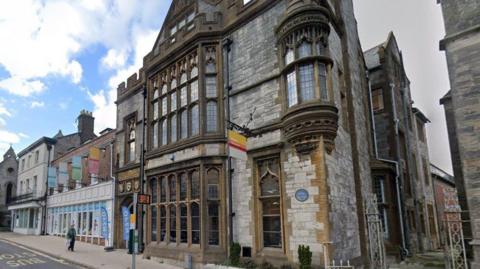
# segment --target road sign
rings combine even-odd
[[[138,198],[137,203],[140,204],[147,204],[147,205],[151,204],[151,196],[146,194],[138,194]]]

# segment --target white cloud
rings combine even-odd
[[[31,108],[41,108],[45,106],[45,103],[42,101],[33,101],[31,104]]]
[[[45,85],[41,81],[37,80],[29,80],[18,77],[11,77],[4,80],[0,80],[0,88],[5,90],[12,94],[22,96],[29,96],[33,94],[43,92],[45,89]]]
[[[8,118],[12,116],[12,115],[7,109],[2,101],[0,99],[0,155],[3,155],[3,151],[4,152],[9,148],[11,144],[15,144],[20,142],[21,138],[21,134],[17,134],[6,129],[6,127],[7,123],[5,118]]]
[[[132,46],[132,40],[138,30],[158,27],[162,12],[166,12],[170,1],[146,0],[140,4],[136,1],[126,0],[81,0],[77,1],[63,0],[50,1],[38,0],[15,0],[3,5],[0,11],[0,42],[2,46],[0,53],[0,66],[8,72],[9,76],[0,81],[0,90],[4,90],[14,95],[27,96],[40,93],[46,89],[45,84],[41,81],[49,76],[60,76],[65,77],[77,84],[82,81],[83,69],[80,63],[76,59],[80,53],[92,45],[100,44],[109,51],[102,61],[107,68],[114,69],[122,68],[136,48]]]

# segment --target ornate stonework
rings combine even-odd
[[[323,137],[325,146],[328,153],[331,153],[334,148],[335,143],[334,141],[337,135],[338,125],[338,110],[335,106],[319,103],[309,103],[301,106],[294,110],[290,111],[283,117],[284,127],[283,129],[285,137],[290,144],[294,145],[297,151],[301,153],[308,153],[316,148],[319,142],[321,137]]]

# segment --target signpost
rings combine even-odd
[[[138,195],[138,199],[137,203],[140,204],[144,204],[148,205],[151,204],[151,196],[146,194],[140,194]]]

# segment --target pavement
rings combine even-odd
[[[8,244],[32,253],[39,253],[35,255],[44,255],[42,257],[53,264],[58,267],[39,267],[39,264],[33,265],[35,267],[4,267],[0,262],[0,269],[14,268],[31,269],[29,268],[62,269],[80,268],[95,269],[131,269],[131,255],[128,255],[125,250],[116,250],[109,252],[105,252],[104,247],[76,241],[75,252],[69,252],[66,248],[66,239],[53,236],[38,236],[22,235],[9,232],[0,232],[0,242]],[[180,269],[180,267],[164,264],[151,260],[144,259],[141,255],[137,256],[136,269]],[[0,246],[0,255],[5,253],[3,249]],[[69,267],[59,267],[60,266],[71,266]],[[50,257],[52,258],[45,258],[44,256]],[[5,256],[1,255],[0,259]]]

